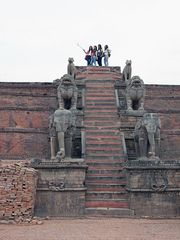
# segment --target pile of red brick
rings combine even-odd
[[[16,163],[14,164],[4,165],[0,165],[0,221],[9,221],[22,222],[32,218],[34,210],[35,197],[36,193],[38,175],[36,170],[32,168],[26,167],[21,163]]]

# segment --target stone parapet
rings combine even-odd
[[[85,211],[85,195],[86,189],[84,185],[87,167],[83,159],[69,159],[58,163],[56,162],[48,161],[39,163],[34,163],[32,166],[38,170],[39,176],[35,209],[35,215],[41,217],[49,216],[52,217],[61,217],[80,216],[84,215]]]
[[[126,165],[127,177],[127,184],[126,188],[129,193],[130,197],[130,208],[135,211],[135,215],[143,217],[143,216],[152,217],[178,217],[180,213],[180,161],[149,161],[143,160],[135,161],[131,161]]]

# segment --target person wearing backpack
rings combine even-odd
[[[111,51],[108,47],[108,45],[105,45],[104,48],[104,54],[103,52],[104,60],[104,64],[105,66],[109,66],[109,64],[108,60],[111,55]]]

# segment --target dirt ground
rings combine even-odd
[[[180,240],[180,220],[158,220],[136,219],[127,219],[105,218],[101,219],[93,218],[87,219],[75,219],[47,220],[41,225],[10,225],[0,224],[0,240],[93,240],[158,240]]]

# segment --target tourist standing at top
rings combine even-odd
[[[83,49],[83,50],[85,53],[86,54],[85,59],[87,62],[87,66],[91,65],[92,60],[92,56],[93,48],[94,47],[90,46],[87,52]]]
[[[108,45],[105,45],[104,48],[104,55],[103,53],[104,59],[104,65],[106,66],[110,65],[109,64],[108,60],[111,55],[111,51],[108,47]]]
[[[103,51],[101,44],[98,44],[97,55],[97,59],[99,67],[100,66],[102,66],[102,63]]]
[[[91,65],[92,65],[96,66],[97,52],[97,46],[95,46],[94,45],[93,50],[91,54]]]

